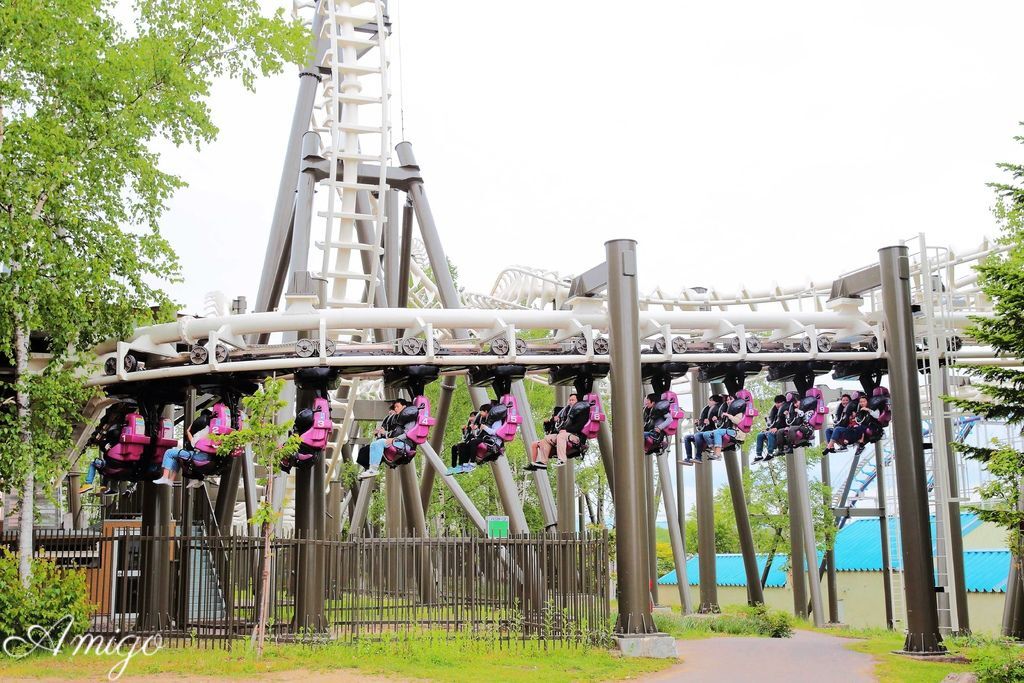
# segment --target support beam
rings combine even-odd
[[[311,61],[299,74],[299,87],[279,183],[260,283],[254,312],[275,310],[284,288],[289,263],[292,218],[301,158],[303,136],[309,129],[320,77],[317,73],[319,38],[323,22],[323,14],[318,12],[314,19]]]
[[[971,632],[964,569],[963,533],[960,512],[960,486],[959,482],[956,451],[951,444],[954,432],[952,422],[949,416],[949,406],[940,397],[939,401],[946,438],[942,444],[932,442],[939,450],[934,455],[944,454],[946,461],[946,477],[948,509],[948,530],[950,535],[951,577],[952,599],[956,608],[955,614],[957,622],[954,626],[957,634],[966,634]],[[949,369],[944,367],[936,369],[941,373],[941,396],[950,395]]]
[[[689,588],[689,583],[687,574],[685,546],[679,518],[677,514],[676,498],[670,476],[671,470],[668,452],[658,455],[657,462],[660,482],[662,489],[662,498],[669,534],[676,573],[680,604],[683,614],[690,614],[694,611]]]
[[[427,532],[424,511],[419,494],[414,463],[410,462],[398,468],[398,476],[401,486],[401,491],[404,496],[404,504],[411,526],[419,538],[427,539]],[[417,560],[419,580],[418,584],[420,600],[424,603],[431,603],[434,599],[435,593],[431,563],[430,548],[424,544]]]
[[[795,490],[796,511],[800,522],[799,527],[803,541],[804,554],[807,559],[809,584],[813,614],[813,621],[816,627],[823,627],[825,623],[824,608],[819,577],[817,570],[817,553],[807,474],[807,467],[804,448],[797,448],[786,458],[793,461],[794,478],[787,483],[788,487]],[[793,509],[789,513],[793,515]]]
[[[607,302],[610,322],[611,374],[612,382],[611,401],[615,430],[612,446],[615,477],[615,507],[618,574],[618,612],[615,630],[620,635],[655,633],[656,629],[653,622],[648,590],[648,570],[644,563],[643,547],[647,538],[645,508],[643,504],[643,438],[640,418],[641,388],[636,243],[632,240],[614,240],[605,243],[609,275]]]
[[[889,526],[887,515],[887,501],[886,474],[884,468],[884,460],[881,442],[875,442],[876,483],[878,505],[880,512],[879,518],[882,566],[883,596],[887,628],[891,630],[895,626],[891,574],[891,560]]]
[[[614,504],[615,488],[615,469],[614,465],[611,433],[611,429],[607,421],[600,423],[597,437],[599,452],[613,502]]]
[[[764,604],[764,596],[760,581],[760,573],[757,566],[756,550],[751,530],[738,451],[738,448],[724,453],[724,457],[729,489],[736,521],[747,586],[748,605]]]
[[[826,548],[823,560],[827,582],[828,614],[828,621],[832,624],[839,624],[839,616],[837,580],[836,571],[834,546]],[[821,477],[826,490],[824,494],[824,504],[826,508],[831,506],[830,494],[831,488],[831,476],[829,454],[823,454],[821,460]],[[824,430],[819,430],[818,441],[822,446],[826,445]]]
[[[657,561],[656,552],[656,541],[657,493],[654,478],[654,463],[652,458],[644,456],[642,460],[642,468],[644,487],[646,515],[645,514],[647,541],[644,546],[648,571],[648,584],[651,597],[651,602],[655,605],[659,605]]]
[[[430,443],[419,445],[419,450],[426,458],[428,466],[441,476],[443,482],[466,513],[472,523],[482,534],[486,534],[487,526],[484,518],[458,483],[455,477],[444,476],[447,468],[444,462],[436,452]]]
[[[713,500],[714,494],[712,465],[708,462],[695,464],[696,511],[697,519],[700,604],[698,612],[703,613],[717,613],[721,611],[718,603],[716,561],[716,547]],[[695,414],[699,413],[700,407],[708,402],[708,388],[698,381],[698,371],[694,369],[691,375],[691,396]]]
[[[794,605],[794,614],[800,618],[808,617],[807,608],[808,602],[804,550],[799,513],[799,502],[796,490],[793,484],[797,477],[794,466],[795,460],[790,457],[786,457],[788,505],[789,509],[790,543],[790,559],[791,577]],[[812,559],[808,564],[814,563]]]
[[[927,479],[920,422],[921,410],[917,377],[917,360],[910,283],[910,267],[907,246],[895,246],[879,250],[886,351],[888,355],[889,386],[893,404],[902,408],[893,414],[892,426],[900,517],[904,579],[907,613],[907,633],[904,650],[909,653],[943,652],[934,593],[933,557],[928,506]]]
[[[449,417],[450,408],[455,388],[455,382],[454,378],[446,376],[441,379],[438,402],[434,409],[436,423],[430,437],[430,445],[435,453],[443,447],[443,441]],[[422,507],[425,513],[428,511],[435,478],[435,467],[423,467],[420,483],[420,495]],[[440,474],[444,476],[444,471]]]

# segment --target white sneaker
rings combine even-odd
[[[196,479],[188,481],[186,488],[190,489],[194,489],[203,488],[204,484],[203,480]]]
[[[166,486],[173,486],[173,481],[165,477],[161,477],[151,483],[153,484]]]
[[[555,459],[555,460],[549,463],[551,467],[561,467],[566,465],[566,461],[559,459]]]
[[[378,468],[370,468],[359,475],[359,480],[366,479],[376,477],[378,474]]]

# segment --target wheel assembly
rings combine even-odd
[[[313,340],[306,338],[300,339],[295,343],[295,354],[301,358],[309,358],[316,354],[316,344]]]
[[[608,339],[604,337],[598,337],[593,340],[594,353],[597,355],[607,355],[610,350],[610,344]]]

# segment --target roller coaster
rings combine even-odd
[[[957,363],[1020,365],[969,337],[971,317],[991,314],[972,267],[1002,248],[989,240],[964,252],[929,246],[922,234],[901,241],[913,357],[894,356],[897,344],[883,263],[870,264],[827,281],[722,291],[697,287],[674,293],[658,288],[635,297],[636,319],[626,327],[613,301],[617,278],[636,278],[635,251],[574,276],[524,265],[503,269],[488,293],[457,291],[426,194],[424,176],[408,142],[398,143],[392,164],[389,65],[390,19],[383,1],[322,0],[295,6],[310,28],[316,56],[300,73],[300,85],[254,312],[247,312],[244,297],[203,317],[185,316],[97,346],[98,367],[88,381],[106,394],[91,404],[78,431],[78,455],[100,425],[124,424],[125,414],[110,418],[112,407],[127,403],[151,425],[146,432],[120,431],[118,439],[139,438],[138,456],[148,464],[124,476],[151,483],[167,446],[166,420],[188,424],[201,404],[217,405],[224,430],[240,425],[239,399],[269,374],[295,381],[288,396],[295,412],[331,413],[293,474],[279,473],[279,506],[288,484],[294,491],[295,529],[323,537],[326,516],[348,519],[350,534],[362,534],[376,480],[364,480],[348,504],[324,511],[322,501],[340,462],[353,459],[362,419],[379,416],[385,389],[407,391],[421,420],[416,444],[426,463],[418,473],[413,458],[391,458],[388,510],[417,535],[428,535],[424,514],[437,474],[482,532],[484,519],[438,457],[454,385],[445,378],[465,377],[475,405],[486,402],[485,387],[494,386],[497,401],[521,418],[503,436],[531,442],[539,438],[522,380],[543,375],[553,387],[572,386],[600,402],[593,383],[611,374],[612,403],[626,395],[640,413],[641,382],[680,397],[678,403],[693,414],[704,404],[707,384],[735,394],[750,375],[793,386],[804,396],[820,376],[859,383],[869,392],[901,362],[917,382],[914,393],[928,407],[936,456],[924,482],[937,514],[952,515],[959,499],[948,456],[950,408],[941,399],[944,393],[970,394],[970,385],[951,367]],[[557,506],[546,472],[532,472],[546,531],[576,532],[572,463],[560,471]],[[594,428],[600,455],[616,496],[617,524],[623,524],[619,456],[635,444],[621,401],[610,416],[619,428]],[[219,464],[222,528],[229,525],[240,483],[251,515],[258,488],[250,453]],[[680,490],[683,470],[670,471],[663,452],[658,458],[684,607],[692,610],[679,531],[684,509],[673,504],[672,479]],[[508,462],[500,453],[488,459],[513,533],[530,534]],[[881,470],[856,465],[835,508],[849,510]],[[709,530],[710,470],[698,468],[700,547],[713,547],[713,528]],[[716,610],[713,554],[702,558],[700,609]],[[650,630],[650,612],[622,593],[619,599],[640,618],[619,617],[622,629]],[[614,367],[635,348],[640,375],[628,388]],[[645,511],[654,505],[651,458],[638,494]],[[826,618],[816,572],[811,571],[815,621]],[[438,405],[423,404],[424,385],[443,381]],[[947,609],[953,632],[967,623],[955,604]],[[802,520],[811,524],[804,464]],[[961,579],[952,566],[944,573],[952,593]],[[812,553],[815,541],[806,535],[793,543]],[[909,445],[895,440],[896,460]],[[893,514],[880,502],[872,515]],[[749,537],[746,509],[737,511]],[[620,585],[632,580],[620,565]]]

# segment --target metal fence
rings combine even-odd
[[[609,567],[607,532],[597,535],[553,534],[495,539],[472,537],[321,540],[287,537],[274,539],[271,551],[268,638],[279,640],[339,640],[398,635],[487,638],[502,642],[538,640],[556,643],[597,643],[606,638],[609,630]],[[252,635],[257,617],[263,566],[262,537],[165,534],[145,535],[126,527],[103,535],[88,531],[38,531],[35,536],[35,556],[85,573],[92,608],[91,631],[96,634],[160,633],[165,643],[207,645]],[[2,537],[4,545],[15,546],[15,533]]]

